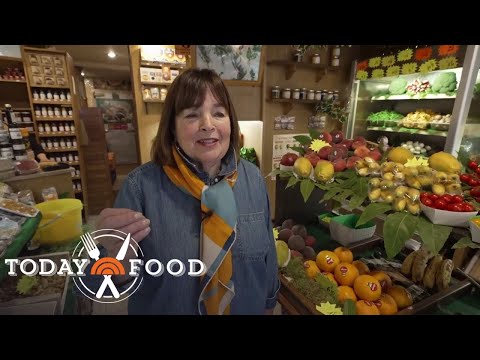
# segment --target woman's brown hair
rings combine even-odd
[[[159,165],[175,165],[172,152],[172,148],[175,143],[175,117],[183,110],[188,108],[201,106],[207,94],[207,90],[211,91],[213,95],[220,104],[224,106],[229,115],[231,128],[230,142],[230,146],[234,148],[238,160],[239,159],[240,139],[240,131],[234,107],[227,89],[220,77],[213,70],[205,69],[192,68],[185,71],[175,79],[169,89],[164,105],[158,130],[152,146],[151,153],[152,160]]]

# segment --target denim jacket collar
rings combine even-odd
[[[189,157],[177,143],[175,145],[178,152],[182,157],[191,171],[193,171],[201,180],[207,184],[211,185],[218,182],[224,177],[230,175],[237,170],[237,164],[235,151],[233,147],[231,146],[222,160],[220,170],[218,174],[215,178],[210,178],[208,173],[200,169],[199,165]]]

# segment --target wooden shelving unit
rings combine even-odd
[[[0,107],[3,111],[6,104],[10,104],[13,111],[31,111],[27,88],[26,73],[22,58],[18,58],[5,56],[0,56]],[[23,72],[23,78],[13,79],[15,78],[4,78],[7,69],[17,69],[21,72]]]
[[[278,99],[270,99],[267,101],[274,103],[281,103],[283,107],[283,111],[284,115],[288,114],[293,108],[295,104],[316,104],[320,102],[321,101],[316,100],[298,99],[284,99],[280,98]]]
[[[58,153],[68,153],[78,155],[79,161],[66,161],[69,165],[80,171],[80,176],[72,176],[72,182],[76,187],[72,187],[72,192],[76,198],[82,201],[84,214],[88,214],[86,173],[85,162],[81,145],[81,138],[80,134],[81,124],[79,114],[80,105],[79,98],[74,82],[74,69],[73,60],[69,54],[63,51],[26,47],[22,47],[22,54],[25,64],[28,91],[37,139],[44,138],[76,138],[77,147],[63,148],[44,148],[46,153],[54,155]],[[68,122],[75,126],[75,131],[42,133],[38,132],[38,122],[51,123]],[[66,100],[42,99],[34,99],[33,94],[35,89],[60,95],[65,95]],[[51,111],[46,117],[43,111],[41,116],[37,115],[35,111],[44,107]],[[81,190],[76,189],[77,182],[81,185]],[[56,116],[51,116],[56,107],[57,112]],[[62,110],[62,114],[58,117],[58,110]],[[64,115],[68,110],[68,116]]]
[[[316,71],[316,82],[319,82],[329,71],[333,72],[334,71],[338,71],[338,67],[329,66],[322,64],[318,64],[303,62],[299,62],[284,60],[274,60],[266,62],[268,65],[285,66],[285,79],[289,80],[297,70],[301,68],[312,69]]]

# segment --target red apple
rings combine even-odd
[[[335,143],[341,143],[343,141],[344,135],[343,137],[343,132],[339,130],[335,130],[331,132],[331,136],[332,136],[334,144]]]
[[[334,169],[335,172],[341,172],[345,170],[347,166],[347,165],[346,161],[342,158],[340,159],[336,159],[338,160],[333,161]]]
[[[331,154],[333,148],[330,146],[323,146],[318,152],[319,157],[322,159],[327,160],[329,155]]]
[[[359,146],[361,147],[357,147],[354,152],[354,155],[358,156],[362,158],[369,156],[370,152],[370,150],[365,146]]]
[[[317,164],[319,160],[321,160],[319,156],[316,153],[312,152],[307,155],[303,156],[309,160],[314,168]]]
[[[298,155],[294,153],[287,153],[283,155],[281,159],[280,164],[286,166],[293,166],[298,157]]]
[[[380,161],[382,159],[382,155],[380,151],[377,149],[375,149],[371,151],[369,156],[376,161]]]
[[[346,146],[348,151],[352,149],[353,140],[345,139],[341,142],[341,144]]]
[[[357,156],[352,156],[347,159],[347,163],[346,165],[347,169],[349,169],[353,168],[358,160],[362,160],[362,158]]]
[[[360,147],[366,147],[366,143],[365,140],[354,140],[352,144],[352,149],[355,150]]]
[[[333,139],[331,134],[328,132],[326,131],[322,133],[318,136],[319,141],[320,140],[322,140],[328,143],[331,143]]]

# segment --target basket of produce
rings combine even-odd
[[[356,228],[356,224],[360,216],[355,214],[349,214],[335,217],[331,219],[330,224],[330,231],[332,239],[345,246],[354,243],[370,238],[374,235],[376,227],[375,223],[371,221]]]
[[[433,224],[462,227],[469,227],[469,220],[477,215],[478,212],[473,205],[465,201],[461,195],[454,195],[446,194],[439,196],[432,193],[424,193],[421,197],[421,209]]]
[[[448,115],[435,115],[430,123],[430,128],[434,130],[441,131],[448,131],[449,129],[451,118],[451,114],[446,114]]]

